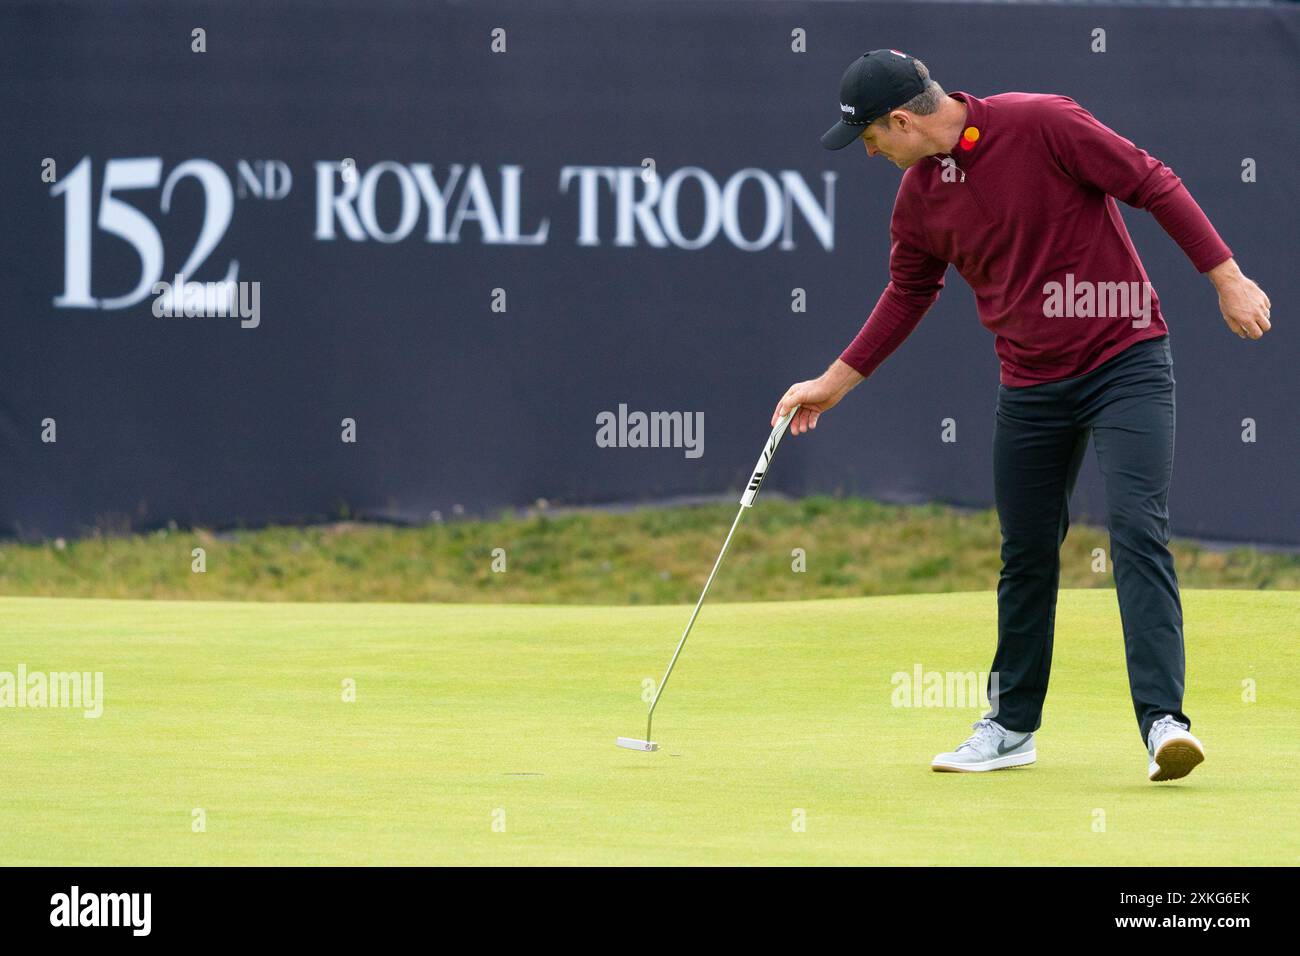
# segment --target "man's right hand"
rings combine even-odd
[[[771,421],[772,427],[796,405],[800,406],[789,427],[789,433],[797,435],[816,427],[820,414],[835,406],[856,385],[863,380],[863,376],[851,367],[837,359],[825,373],[817,379],[796,383],[788,389],[776,406]]]

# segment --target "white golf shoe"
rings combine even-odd
[[[1148,735],[1148,749],[1149,757],[1148,776],[1150,781],[1164,781],[1178,779],[1188,775],[1194,767],[1204,760],[1204,752],[1201,742],[1189,732],[1188,725],[1178,721],[1172,715],[1165,715],[1154,723]]]
[[[1019,733],[1007,730],[991,719],[983,718],[972,725],[974,733],[954,751],[937,755],[932,762],[932,769],[937,772],[982,772],[1032,764],[1036,759],[1036,752],[1032,733]]]

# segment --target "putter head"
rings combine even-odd
[[[618,737],[616,741],[618,747],[637,751],[650,752],[656,751],[660,748],[657,743],[634,738]]]

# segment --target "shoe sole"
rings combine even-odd
[[[1024,753],[1004,756],[973,764],[947,764],[932,762],[932,770],[936,772],[952,772],[957,773],[984,772],[1010,768],[1032,764],[1036,761],[1036,749]]]
[[[1149,773],[1149,781],[1159,782],[1177,779],[1187,776],[1196,766],[1204,760],[1204,752],[1194,741],[1183,739],[1168,742],[1159,749],[1153,758],[1157,767],[1155,774]]]

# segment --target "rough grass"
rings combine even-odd
[[[41,544],[0,543],[0,595],[283,601],[401,601],[620,604],[664,604],[694,601],[736,511],[732,503],[614,513],[594,511],[402,528],[349,523],[222,533],[166,530],[135,536],[101,536]],[[866,500],[817,497],[794,501],[768,497],[745,516],[710,598],[717,601],[780,600],[993,589],[997,582],[999,534],[994,511],[962,511],[940,506],[890,506]],[[1221,550],[1181,541],[1174,544],[1180,578],[1184,587],[1300,589],[1300,555],[1241,548]],[[1062,588],[1112,588],[1108,540],[1104,529],[1073,526],[1062,553]],[[206,573],[192,572],[193,548],[206,550]],[[1094,572],[1095,548],[1107,549],[1106,572]],[[494,549],[504,551],[505,572],[493,571]],[[794,572],[795,549],[802,549],[806,571]]]

